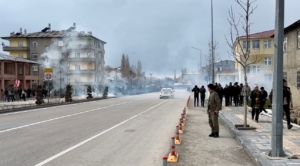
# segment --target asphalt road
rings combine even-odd
[[[156,166],[162,163],[161,157],[169,152],[170,138],[174,133],[181,112],[190,93],[183,91],[175,91],[175,99],[159,99],[158,93],[126,97],[69,105],[5,114],[0,114],[0,166],[30,166],[34,165],[39,166],[43,165],[66,166],[102,166]]]

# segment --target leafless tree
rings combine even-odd
[[[215,77],[215,75],[213,71],[216,66],[212,64],[216,64],[220,59],[219,54],[217,52],[218,46],[219,48],[218,42],[215,41],[213,45],[212,44],[210,41],[208,44],[209,54],[205,56],[207,63],[206,67],[205,68],[205,72],[207,73],[203,73],[208,75],[210,80],[209,81],[211,82],[213,77]],[[214,56],[213,57],[212,52],[214,52]]]
[[[238,13],[237,17],[234,12],[232,6],[229,12],[229,16],[228,21],[230,25],[230,36],[229,40],[226,36],[226,40],[231,49],[231,52],[229,53],[230,57],[235,59],[234,60],[239,64],[240,64],[243,69],[245,85],[247,85],[247,74],[246,70],[249,65],[258,63],[258,62],[262,60],[259,58],[259,52],[250,49],[250,33],[251,25],[254,25],[253,24],[250,20],[250,16],[253,15],[253,14],[257,7],[258,6],[253,4],[257,1],[255,0],[235,0],[235,1],[241,9],[242,9],[243,13]],[[248,126],[247,125],[247,110],[246,99],[244,96],[244,127]],[[246,43],[246,47],[242,45],[244,40]]]

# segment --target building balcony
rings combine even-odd
[[[28,49],[28,47],[16,47],[4,46],[3,49],[3,51],[27,51]]]
[[[68,58],[68,61],[71,62],[95,62],[95,57],[86,57],[82,58]]]
[[[80,44],[76,45],[70,45],[68,46],[68,50],[73,50],[88,49],[95,49],[93,50],[97,49],[95,45],[87,44],[85,45]]]
[[[90,69],[92,70],[69,70],[68,73],[71,74],[95,74],[96,70],[94,69]]]

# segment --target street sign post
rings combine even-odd
[[[48,97],[48,105],[49,103],[50,89],[49,83],[52,79],[53,81],[53,68],[44,68],[44,80],[47,80],[48,86],[48,95],[47,93]]]

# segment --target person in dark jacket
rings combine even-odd
[[[193,93],[194,91],[194,107],[196,107],[196,102],[198,107],[199,105],[199,96],[200,90],[197,86],[197,84],[192,90]]]
[[[242,93],[243,85],[244,84],[240,84],[239,89],[239,96],[240,94],[239,105],[242,106],[243,105],[244,97]]]
[[[229,106],[232,106],[233,98],[233,87],[231,82],[230,82],[228,87],[229,97]]]
[[[203,85],[200,90],[201,106],[204,107],[204,103],[206,94],[206,90]]]
[[[261,95],[260,104],[260,112],[264,111],[266,114],[267,112],[264,107],[265,106],[268,95],[267,91],[265,91],[264,87],[262,87],[260,88],[261,92],[260,90]]]
[[[258,87],[257,85],[251,93],[250,97],[251,101],[252,113],[252,119],[253,121],[255,116],[255,121],[258,122],[260,110],[260,102],[261,94],[258,88]]]
[[[225,97],[225,106],[229,106],[229,102],[230,92],[229,87],[226,83],[224,90],[223,89],[223,93]]]
[[[238,85],[239,84],[235,83],[232,91],[233,94],[235,107],[237,107],[239,104],[239,91],[240,93]]]
[[[287,82],[284,78],[283,83],[283,107],[287,120],[287,124],[289,131],[293,126],[292,124],[291,126],[290,115],[290,108],[293,108],[292,94],[290,89],[291,88],[287,86]]]
[[[220,85],[222,84],[218,84],[218,92],[217,92],[220,99],[220,104],[222,105],[224,93],[224,90],[222,86]]]

